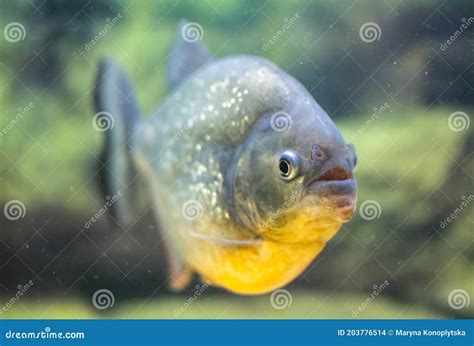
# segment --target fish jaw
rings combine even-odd
[[[320,180],[312,183],[305,191],[305,195],[303,198],[305,204],[310,206],[314,204],[319,204],[324,205],[326,210],[334,210],[333,217],[339,220],[343,223],[348,222],[353,216],[356,206],[356,183],[354,179],[347,179],[343,180]]]
[[[351,218],[355,210],[356,204],[356,185],[353,179],[333,181],[316,181],[307,186],[300,200],[290,208],[282,212],[281,215],[276,215],[262,223],[259,231],[263,238],[278,242],[289,243],[308,243],[316,241],[324,244],[332,238],[344,223],[348,222]]]

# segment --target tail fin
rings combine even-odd
[[[123,226],[129,225],[135,216],[137,200],[133,197],[137,194],[136,169],[133,164],[134,133],[140,120],[138,107],[132,87],[126,75],[117,62],[109,58],[101,60],[95,87],[95,105],[94,126],[98,131],[105,132],[105,140],[103,152],[101,157],[100,176],[102,190],[112,217]]]

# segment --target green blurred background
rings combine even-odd
[[[26,215],[14,221],[0,214],[0,294],[1,318],[155,318],[435,318],[474,317],[473,234],[473,132],[469,122],[474,106],[474,4],[471,0],[445,1],[253,1],[223,0],[187,1],[48,0],[0,1],[0,130],[0,206],[16,199],[24,204]],[[147,216],[131,230],[123,230],[104,217],[87,230],[83,224],[103,206],[95,170],[103,136],[92,127],[92,89],[99,58],[112,55],[124,65],[134,83],[143,114],[148,114],[167,96],[165,62],[182,17],[202,26],[202,41],[217,58],[237,54],[252,54],[268,58],[303,83],[338,125],[347,141],[355,144],[358,154],[359,207],[364,201],[375,207],[376,217],[368,221],[361,210],[340,231],[313,264],[283,292],[290,301],[276,307],[270,295],[251,297],[236,296],[217,288],[199,286],[199,279],[182,295],[168,292],[164,283],[166,275],[157,232]],[[90,299],[99,288],[111,290],[116,304],[104,310],[95,309]],[[376,23],[376,40],[361,35],[360,28],[369,23]],[[20,39],[8,36],[7,25],[17,22],[23,27]],[[31,279],[32,287],[12,301]],[[96,35],[102,36],[96,43],[87,46]]]

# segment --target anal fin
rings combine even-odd
[[[171,290],[175,292],[179,292],[185,290],[190,284],[193,277],[193,271],[185,264],[180,265],[176,266],[177,268],[171,274],[170,280],[168,282],[168,286]],[[175,266],[171,264],[170,269],[173,270]]]
[[[187,264],[177,248],[172,235],[167,232],[165,227],[161,221],[161,219],[158,207],[158,202],[152,197],[158,195],[155,184],[153,182],[153,177],[151,173],[151,166],[142,166],[150,184],[151,184],[152,214],[156,225],[159,230],[161,239],[162,248],[165,254],[165,258],[167,267],[167,275],[169,275],[169,279],[167,281],[168,288],[175,292],[183,291],[191,282],[193,275],[193,271]]]

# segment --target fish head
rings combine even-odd
[[[351,144],[347,144],[331,119],[308,93],[302,97],[297,97],[282,109],[274,110],[264,115],[255,123],[241,148],[233,173],[233,195],[234,214],[245,227],[261,237],[277,241],[294,243],[298,242],[317,241],[325,242],[332,237],[342,224],[350,220],[354,212],[356,204],[356,183],[353,173],[356,166],[356,158],[355,149]]]

